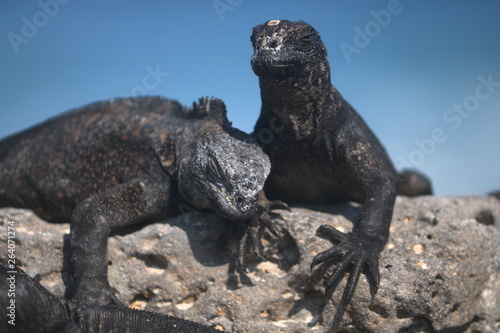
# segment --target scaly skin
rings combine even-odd
[[[334,246],[313,258],[312,267],[321,264],[313,274],[313,281],[320,279],[333,265],[338,264],[325,282],[326,289],[325,302],[329,299],[343,277],[349,275],[343,295],[334,318],[334,325],[341,321],[347,305],[352,298],[361,273],[365,270],[373,299],[379,286],[379,255],[387,242],[396,194],[397,175],[382,145],[358,114],[331,84],[327,52],[318,32],[307,23],[282,20],[273,20],[255,27],[251,36],[254,52],[251,61],[253,71],[259,77],[262,105],[260,116],[255,126],[253,134],[270,158],[272,168],[264,188],[266,195],[271,199],[279,199],[289,203],[330,203],[349,200],[363,203],[359,218],[354,224],[352,232],[345,234],[328,225],[322,225],[316,234],[332,242]]]
[[[4,140],[0,142],[0,207],[30,208],[40,217],[52,222],[71,221],[70,247],[73,279],[66,295],[78,301],[102,304],[119,303],[111,291],[107,277],[107,240],[110,232],[125,226],[178,214],[182,203],[200,209],[209,209],[230,220],[248,220],[256,212],[258,195],[270,170],[270,161],[251,137],[231,127],[226,117],[225,105],[221,100],[205,98],[187,108],[174,101],[158,97],[142,97],[118,99],[92,104],[67,113]]]

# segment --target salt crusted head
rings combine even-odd
[[[233,128],[227,122],[222,131],[207,131],[201,134],[198,141],[191,145],[189,155],[181,164],[179,170],[179,190],[185,199],[198,209],[208,208],[229,219],[238,220],[248,219],[256,210],[258,193],[263,187],[265,181],[270,171],[270,162],[267,156],[250,136]],[[220,103],[212,103],[212,108],[220,108]]]
[[[328,67],[327,52],[318,32],[310,25],[302,21],[294,22],[286,20],[271,20],[253,28],[251,39],[252,45],[254,49],[254,54],[251,59],[252,68],[256,75],[261,77],[270,76],[301,74],[304,70],[308,71],[311,64],[316,67],[318,63],[325,63]]]

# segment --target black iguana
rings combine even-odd
[[[245,220],[255,214],[258,195],[270,170],[269,159],[250,136],[232,127],[226,116],[225,104],[219,99],[203,98],[189,109],[175,101],[158,97],[119,98],[92,104],[64,114],[25,131],[0,141],[0,207],[30,208],[43,219],[54,222],[71,221],[70,241],[72,280],[67,296],[76,300],[101,304],[119,303],[111,291],[108,281],[106,256],[108,235],[112,230],[138,223],[177,214],[185,207],[193,206],[197,209],[207,208],[230,220]]]
[[[283,200],[287,203],[327,203],[350,200],[363,203],[359,218],[354,224],[352,232],[345,234],[328,225],[321,226],[317,231],[318,235],[331,241],[334,245],[331,249],[317,255],[312,262],[312,267],[321,264],[314,274],[313,280],[325,275],[332,265],[337,264],[333,272],[325,281],[327,301],[347,272],[349,277],[334,319],[334,324],[340,321],[347,305],[354,293],[360,274],[365,270],[373,299],[379,286],[379,254],[384,248],[389,236],[389,230],[397,191],[396,186],[398,177],[382,145],[363,120],[335,88],[331,83],[327,52],[318,32],[310,25],[302,21],[273,20],[254,27],[251,39],[254,51],[251,61],[252,70],[259,78],[262,103],[261,112],[254,129],[253,135],[270,157],[272,168],[264,188],[267,198]]]

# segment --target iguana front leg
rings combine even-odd
[[[250,246],[259,259],[264,261],[266,260],[263,255],[263,248],[259,232],[262,226],[266,227],[274,236],[281,237],[274,220],[282,218],[279,214],[271,212],[274,210],[286,210],[290,211],[290,209],[286,203],[278,200],[268,200],[263,189],[259,193],[256,213],[250,219],[245,233],[239,243],[239,249],[238,260],[240,265],[244,268],[244,257],[247,247]]]
[[[317,231],[317,236],[324,238],[333,243],[333,247],[319,254],[312,260],[311,268],[321,263],[323,264],[313,273],[313,280],[324,275],[331,266],[337,264],[333,272],[325,281],[325,306],[346,273],[348,273],[349,277],[342,297],[337,309],[332,325],[338,324],[342,318],[346,308],[353,295],[361,273],[365,271],[370,288],[372,301],[378,289],[380,280],[379,269],[379,255],[387,241],[389,226],[392,213],[392,206],[383,205],[379,199],[378,204],[372,204],[378,200],[374,200],[365,204],[361,216],[351,233],[345,234],[329,225],[322,225]],[[369,207],[373,205],[378,205],[378,207]]]
[[[78,301],[103,305],[108,304],[121,304],[111,291],[107,276],[107,245],[109,233],[113,230],[143,221],[162,217],[166,212],[168,201],[168,190],[169,186],[168,179],[162,179],[158,181],[147,179],[136,179],[110,188],[81,202],[74,210],[71,219],[70,246],[71,255],[72,283],[68,291],[67,296]]]
[[[271,212],[274,210],[290,210],[287,204],[278,200],[268,200],[263,189],[258,194],[257,208],[255,212],[249,220],[243,222],[244,231],[240,236],[238,250],[238,263],[241,268],[245,269],[245,254],[248,248],[251,248],[257,257],[264,261],[266,260],[263,255],[263,246],[260,237],[260,231],[262,227],[267,228],[275,237],[281,237],[275,221],[277,219],[281,219],[281,216],[277,213]],[[234,221],[231,221],[228,225],[225,231],[218,240],[217,245],[219,249],[225,246],[230,239],[234,236]]]
[[[359,145],[344,151],[345,161],[354,172],[355,182],[362,185],[365,196],[359,218],[354,224],[352,232],[345,234],[329,225],[322,225],[317,231],[317,235],[328,240],[333,243],[333,247],[317,255],[311,263],[311,267],[321,264],[313,274],[312,281],[316,281],[327,273],[328,269],[336,264],[332,273],[325,281],[325,306],[345,274],[349,275],[341,300],[336,312],[332,325],[336,325],[341,321],[347,305],[350,301],[353,295],[361,273],[365,272],[369,284],[372,301],[379,287],[379,254],[384,249],[389,237],[389,231],[396,195],[396,176],[389,161],[382,156],[378,151],[358,149],[370,146],[358,138]],[[340,152],[342,147],[338,147]]]

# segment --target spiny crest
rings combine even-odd
[[[209,97],[205,97],[199,98],[198,102],[194,102],[192,108],[193,115],[201,117],[208,115],[214,115],[226,121],[227,119],[227,112],[225,103],[221,99],[213,97]]]

